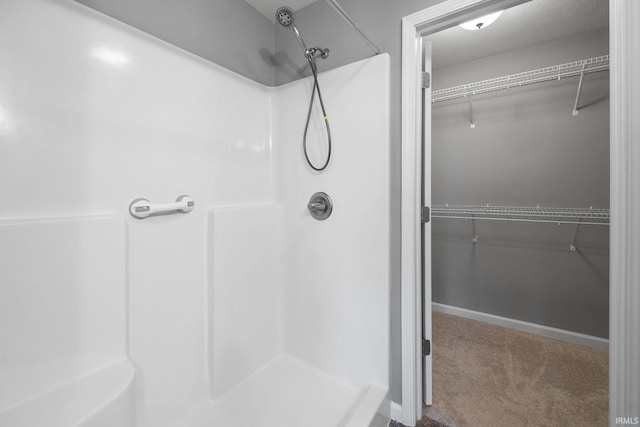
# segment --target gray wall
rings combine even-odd
[[[490,205],[609,208],[609,80],[606,72],[586,75],[581,96],[582,108],[576,118],[571,114],[579,80],[575,78],[478,97],[474,102],[475,129],[471,129],[468,120],[468,101],[452,101],[435,104],[432,113],[432,204]],[[569,251],[575,226],[548,224],[530,224],[476,221],[474,232],[472,221],[437,219],[433,220],[433,301],[445,304],[601,337],[608,337],[608,226],[581,226],[577,238],[577,252]],[[433,70],[433,88],[437,89],[606,54],[608,50],[608,29],[598,31],[439,69]],[[472,244],[473,233],[478,235],[478,244]]]
[[[274,70],[270,55],[274,50],[273,24],[250,5],[240,0],[95,0],[75,0],[143,31],[265,85],[274,86]]]

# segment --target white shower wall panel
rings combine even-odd
[[[209,393],[206,363],[206,243],[207,211],[211,205],[257,203],[274,200],[269,89],[155,39],[70,0],[2,0],[0,6],[0,199],[12,202],[0,204],[0,218],[80,216],[102,213],[117,214],[126,220],[127,232],[128,320],[128,354],[136,366],[136,402],[140,425],[159,426],[180,415],[186,407]],[[131,200],[142,197],[159,202],[172,201],[183,193],[195,199],[195,209],[188,214],[162,216],[140,220],[133,219],[127,212]]]
[[[310,78],[279,87],[274,96],[274,143],[280,163],[278,170],[280,185],[279,190],[285,214],[285,236],[284,251],[286,261],[285,316],[284,348],[288,353],[356,386],[365,386],[372,383],[388,388],[389,283],[389,56],[383,54],[323,73],[319,77],[333,139],[332,159],[327,169],[321,173],[314,172],[305,163],[302,146],[306,109],[312,86]],[[316,104],[309,130],[309,151],[316,164],[321,164],[326,137],[322,115]],[[310,216],[307,206],[310,196],[319,190],[325,192],[333,199],[333,214],[326,221],[317,221]]]
[[[215,400],[246,379],[282,352],[283,273],[281,208],[277,205],[218,207],[209,213],[208,278],[208,362],[212,395]]]
[[[96,216],[88,218],[76,218],[27,220],[0,220],[0,331],[0,426],[8,425],[3,410],[116,361],[126,358],[126,254],[124,220],[115,216]]]
[[[259,366],[302,366],[310,394],[324,392],[330,395],[337,419],[354,415],[360,420],[365,405],[351,411],[360,400],[376,406],[389,385],[389,188],[388,150],[389,58],[384,54],[319,75],[334,137],[333,159],[326,173],[313,173],[305,164],[300,145],[311,85],[308,79],[278,88],[266,88],[68,0],[3,0],[0,4],[0,199],[0,219],[78,217],[106,214],[124,218],[126,247],[119,260],[126,265],[127,301],[127,329],[125,354],[136,365],[134,395],[138,426],[166,426],[211,403],[211,379],[220,381],[219,401],[232,400],[246,375],[257,384],[272,371],[260,371]],[[216,306],[216,291],[238,307],[237,316],[245,316],[242,352],[251,352],[251,330],[273,334],[266,347],[244,358],[233,375],[215,364],[234,353],[227,347],[216,348],[216,332],[220,344],[233,342],[233,306]],[[195,199],[195,209],[189,213],[134,219],[127,213],[130,202],[140,196],[156,202],[170,202],[183,193]],[[309,197],[318,190],[328,192],[335,202],[334,214],[324,222],[313,221],[306,208]],[[222,241],[208,241],[210,209],[244,205],[243,214],[222,216]],[[323,121],[316,110],[310,131],[310,150],[315,161],[322,153]],[[240,261],[216,271],[215,248],[235,248],[229,257]],[[234,276],[234,268],[242,269],[243,247],[248,247],[260,269]],[[288,397],[297,392],[281,386],[281,394],[274,395],[285,417]],[[260,260],[260,254],[282,244],[280,264],[276,266],[277,250]],[[254,288],[256,277],[268,277],[269,288]],[[288,369],[291,385],[301,380],[294,369]],[[244,225],[256,220],[256,235]],[[216,279],[234,285],[217,289]],[[252,238],[267,237],[251,249]],[[215,404],[214,416],[228,409]],[[278,239],[278,229],[273,223],[284,225]],[[257,299],[244,302],[247,294]]]
[[[200,208],[215,200],[233,203],[270,198],[272,192],[269,89],[171,46],[72,1],[62,0],[3,0],[0,6],[0,52],[2,56],[0,71],[0,194],[15,202],[2,206],[2,215],[10,217],[67,214],[101,211],[125,213],[132,198],[145,197],[155,201],[168,201],[188,191]]]

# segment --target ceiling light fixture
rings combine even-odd
[[[503,11],[502,10],[497,12],[474,19],[463,23],[459,25],[461,27],[467,30],[478,30],[487,27],[497,20]]]

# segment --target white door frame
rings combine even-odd
[[[635,24],[640,21],[640,0],[610,0],[610,145],[611,161],[610,292],[609,411],[610,425],[615,425],[615,417],[631,417],[640,416],[640,328],[640,245],[640,135],[640,82],[637,77],[640,73],[640,30]],[[421,291],[420,205],[421,119],[420,78],[422,55],[422,37],[477,15],[479,11],[488,13],[522,3],[526,0],[449,0],[402,18],[402,133],[401,272],[402,383],[402,423],[411,427],[422,417],[420,304],[422,298]],[[430,153],[426,153],[425,161],[430,161]]]

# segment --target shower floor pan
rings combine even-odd
[[[185,416],[173,422],[170,427],[198,427],[214,425],[218,426],[251,427],[369,427],[386,397],[387,389],[374,385],[358,389],[324,373],[299,360],[287,355],[282,355],[270,362],[241,383],[215,401],[206,401],[192,407]]]

